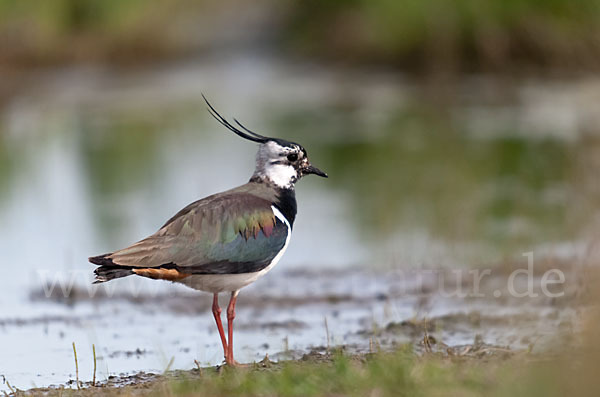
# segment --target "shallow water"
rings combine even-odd
[[[56,280],[86,292],[93,275],[86,257],[116,249],[154,232],[165,220],[191,201],[245,182],[252,171],[255,146],[230,134],[209,117],[199,93],[204,92],[224,115],[233,115],[255,130],[302,142],[314,163],[329,172],[330,179],[308,178],[298,184],[299,213],[290,248],[274,272],[248,290],[255,301],[274,295],[280,301],[288,290],[319,296],[351,296],[338,305],[302,302],[282,308],[244,310],[244,300],[240,300],[237,354],[242,361],[326,344],[324,321],[326,316],[334,342],[368,346],[366,317],[383,326],[392,321],[400,323],[419,311],[418,296],[394,304],[392,318],[383,312],[391,307],[377,302],[394,287],[384,276],[365,293],[346,277],[327,278],[321,271],[356,267],[375,272],[419,266],[442,267],[484,266],[520,257],[526,251],[569,258],[585,253],[600,195],[596,180],[600,147],[597,128],[598,82],[507,82],[471,77],[452,87],[453,100],[433,96],[426,88],[399,75],[331,69],[265,57],[216,55],[208,59],[138,71],[81,68],[41,73],[31,86],[3,109],[0,131],[0,209],[2,268],[7,274],[0,282],[4,293],[0,297],[0,373],[19,387],[65,382],[73,373],[72,341],[77,342],[81,375],[90,374],[92,342],[99,348],[101,375],[142,370],[163,371],[174,356],[173,368],[190,368],[194,359],[215,365],[221,358],[205,295],[198,295],[199,309],[185,312],[195,294],[180,287],[146,280],[128,279],[108,283],[120,299],[74,300],[70,305],[40,298],[39,292]],[[437,316],[470,310],[471,302],[435,300],[428,313]],[[124,296],[155,294],[166,299],[175,293],[187,297],[170,304],[157,299],[139,303]],[[508,344],[503,327],[492,324],[486,331],[489,343]],[[465,331],[446,335],[447,343],[464,344],[475,336],[467,323]],[[287,270],[310,271],[311,279],[288,276]],[[492,300],[475,310],[497,310],[499,304]]]
[[[446,296],[431,289],[435,282],[430,273],[366,272],[354,269],[324,272],[276,272],[240,293],[236,322],[235,345],[236,357],[241,362],[259,361],[267,354],[274,360],[298,358],[310,350],[325,351],[330,347],[344,345],[349,352],[367,352],[374,349],[388,349],[403,343],[414,343],[417,349],[426,331],[440,343],[454,347],[479,343],[488,343],[514,349],[534,348],[538,351],[547,351],[559,338],[569,344],[578,325],[573,299],[574,291],[568,288],[559,300],[537,299],[495,299],[491,287],[506,281],[500,274],[482,284],[486,296],[468,299],[458,296]],[[2,321],[4,357],[10,357],[10,367],[5,367],[5,375],[12,385],[22,388],[61,383],[74,379],[74,362],[71,341],[76,343],[81,381],[90,381],[93,373],[92,343],[97,347],[98,380],[105,380],[112,375],[129,374],[136,371],[160,373],[167,369],[192,369],[197,359],[201,365],[216,365],[223,361],[222,351],[210,309],[210,295],[191,292],[183,287],[143,280],[139,290],[131,290],[137,279],[116,280],[114,289],[105,290],[108,285],[100,286],[92,299],[85,291],[75,289],[67,298],[57,289],[48,299],[44,289],[32,293],[31,302],[41,309],[38,315]]]

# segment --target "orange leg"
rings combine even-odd
[[[212,311],[215,319],[220,336],[223,348],[225,359],[227,356],[228,346],[221,320],[221,309],[218,303],[218,295],[219,294],[215,293],[213,299]]]
[[[227,309],[228,329],[228,348],[225,359],[227,364],[231,366],[235,366],[239,364],[234,360],[233,355],[233,321],[235,317],[235,307],[237,296],[240,291],[233,291],[231,295],[230,301]]]

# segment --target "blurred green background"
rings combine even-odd
[[[241,1],[229,0],[221,2],[178,0],[148,2],[140,0],[56,0],[41,2],[30,0],[1,0],[0,9],[3,60],[27,63],[53,63],[74,60],[106,60],[137,63],[169,56],[177,56],[214,45],[219,34],[234,27],[231,23],[234,14],[262,20],[270,30],[269,38],[288,54],[365,64],[379,64],[446,71],[450,68],[466,71],[489,70],[517,70],[525,65],[543,68],[561,68],[575,71],[598,66],[600,1],[594,0],[569,1],[559,0],[458,0],[451,3],[440,0],[389,0],[259,1],[250,6]]]
[[[14,226],[35,235],[36,218],[52,230],[53,218],[35,214],[39,207],[35,198],[26,206],[24,196],[41,198],[76,171],[78,176],[53,195],[69,195],[50,210],[67,213],[74,200],[84,207],[76,217],[90,220],[63,226],[90,236],[87,248],[94,250],[137,238],[160,224],[160,220],[195,197],[243,182],[253,166],[249,147],[230,138],[206,117],[200,95],[203,90],[222,112],[239,116],[263,132],[302,142],[313,159],[333,176],[326,183],[307,182],[304,216],[307,230],[319,219],[331,232],[300,237],[299,246],[333,238],[334,254],[319,256],[318,261],[355,264],[375,257],[377,263],[450,265],[498,262],[531,250],[578,253],[594,235],[599,194],[598,179],[600,81],[595,77],[600,51],[600,1],[525,0],[395,1],[268,1],[252,2],[67,0],[46,1],[0,0],[0,98],[0,201],[6,218],[20,210],[30,215],[31,222],[14,221]],[[31,188],[49,164],[55,164],[57,183]],[[238,147],[239,161],[229,158],[227,146]],[[192,180],[190,168],[207,178]],[[63,250],[71,250],[67,230]],[[58,158],[70,158],[68,164],[58,165]],[[207,152],[216,153],[207,163]]]
[[[278,269],[324,270],[329,267],[387,269],[522,265],[524,251],[550,259],[552,266],[586,264],[597,262],[600,188],[600,0],[320,0],[197,1],[185,0],[0,0],[0,236],[1,268],[11,270],[0,282],[2,318],[37,318],[57,308],[31,301],[28,292],[40,289],[39,270],[58,276],[83,275],[77,282],[87,286],[93,274],[86,257],[117,249],[154,232],[168,218],[191,201],[246,182],[253,170],[255,146],[231,134],[209,117],[201,92],[228,118],[234,116],[257,132],[298,142],[305,146],[313,163],[329,173],[330,179],[307,178],[297,185],[299,211],[290,248]],[[63,350],[47,349],[47,327],[40,321],[38,331],[16,328],[0,340],[6,348],[17,349],[22,359],[1,371],[8,378],[22,372],[24,380],[56,371],[58,361],[72,363],[71,347],[60,334],[53,343]],[[595,362],[569,350],[559,367],[594,369]],[[131,324],[130,314],[115,300],[105,316],[120,324]],[[164,322],[179,328],[167,313],[149,314],[148,330]],[[579,302],[550,300],[548,306],[577,311]],[[534,390],[549,379],[556,379],[555,372],[542,372],[543,382],[529,374]],[[590,319],[590,344],[596,340],[598,322]],[[517,370],[502,387],[525,373]],[[585,290],[569,278],[569,289]],[[45,348],[46,366],[36,358]],[[451,372],[448,379],[471,381]],[[73,321],[76,332],[89,332]],[[97,332],[113,333],[112,324]],[[482,312],[496,308],[482,305]]]

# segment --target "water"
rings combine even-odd
[[[72,341],[78,344],[81,374],[90,374],[92,342],[99,348],[101,377],[140,370],[163,371],[174,356],[173,368],[192,368],[194,358],[209,365],[221,362],[220,348],[208,308],[209,296],[165,283],[129,278],[107,284],[118,297],[91,300],[73,297],[65,304],[43,297],[54,281],[89,295],[93,269],[86,257],[117,249],[154,232],[165,220],[191,201],[246,182],[252,171],[255,146],[231,134],[209,117],[200,95],[203,91],[224,115],[236,117],[258,132],[298,141],[306,147],[313,163],[331,174],[328,180],[309,177],[297,184],[299,211],[292,242],[280,265],[265,279],[248,289],[254,310],[245,310],[241,298],[236,341],[238,358],[245,361],[326,344],[323,317],[340,316],[333,330],[335,343],[368,343],[356,333],[371,326],[365,319],[377,317],[376,323],[399,322],[418,312],[416,299],[397,300],[395,317],[385,316],[377,296],[395,288],[384,276],[363,302],[299,304],[259,311],[256,302],[269,296],[282,300],[293,284],[302,282],[304,295],[311,293],[311,280],[286,271],[308,271],[316,279],[324,271],[361,268],[375,274],[389,268],[482,266],[498,263],[527,251],[569,257],[583,253],[595,229],[593,214],[600,196],[597,180],[599,144],[597,125],[598,82],[523,82],[514,85],[471,77],[453,87],[459,95],[451,101],[432,97],[428,90],[398,74],[331,69],[261,57],[216,55],[210,59],[134,72],[88,68],[58,70],[40,75],[28,91],[11,101],[3,111],[0,132],[0,214],[3,281],[0,299],[0,373],[20,388],[64,382],[73,376]],[[341,276],[323,277],[325,288],[314,294],[324,299],[331,288],[340,296],[362,294]],[[440,300],[431,311],[439,315],[470,309],[457,300],[452,307]],[[189,312],[164,304],[170,299],[188,306],[197,297],[200,307]],[[458,345],[472,339],[473,331],[445,336]],[[504,343],[500,328],[490,329],[490,343]]]

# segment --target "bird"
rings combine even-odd
[[[153,234],[125,248],[109,253],[88,258],[89,262],[96,265],[94,283],[101,283],[131,275],[179,283],[200,291],[213,293],[212,311],[222,344],[225,364],[232,367],[241,365],[233,357],[233,325],[237,298],[240,290],[262,277],[277,264],[288,247],[297,211],[295,184],[304,176],[312,174],[327,178],[327,174],[311,164],[306,151],[300,144],[282,139],[263,136],[247,128],[233,117],[234,125],[219,114],[203,94],[208,112],[222,125],[232,132],[245,139],[259,144],[253,174],[247,183],[232,189],[203,198],[190,204],[178,212]],[[221,318],[219,293],[228,293],[230,297],[226,312],[228,333],[226,338]]]

